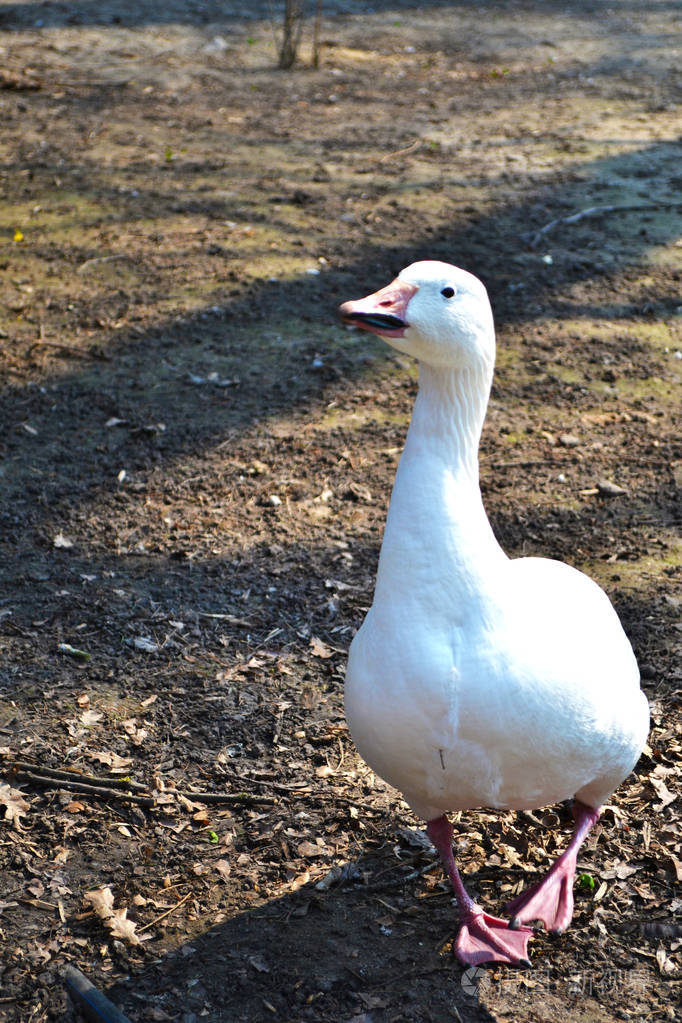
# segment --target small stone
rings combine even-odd
[[[140,636],[134,639],[133,644],[136,649],[146,653],[153,653],[157,652],[159,648],[157,643],[155,643],[150,637]]]
[[[370,489],[364,486],[364,485],[354,482],[351,482],[343,495],[346,500],[359,501],[367,503],[372,503],[372,495]]]
[[[600,495],[606,497],[615,497],[627,494],[627,490],[608,480],[599,480],[596,485]]]
[[[562,434],[559,438],[559,442],[562,446],[567,447],[576,447],[580,445],[581,441],[576,435],[568,434]]]

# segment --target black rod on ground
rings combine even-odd
[[[69,964],[64,971],[64,983],[69,994],[74,1003],[89,1023],[130,1023],[129,1019],[75,967]]]

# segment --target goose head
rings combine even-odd
[[[345,302],[340,306],[339,313],[344,322],[376,334],[385,340],[393,347],[428,365],[458,369],[492,369],[495,351],[494,328],[491,308],[485,287],[475,276],[460,268],[440,261],[421,261],[412,264],[402,271],[395,280],[381,290],[360,300]]]

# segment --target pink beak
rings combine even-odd
[[[406,318],[408,303],[417,291],[417,287],[399,279],[396,279],[387,286],[375,293],[359,300],[344,302],[339,309],[339,313],[344,322],[383,337],[403,337],[406,329],[409,325]]]

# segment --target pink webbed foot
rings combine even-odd
[[[515,928],[534,920],[540,920],[548,931],[559,933],[565,930],[571,922],[574,907],[573,888],[578,852],[588,832],[599,816],[599,810],[576,801],[573,808],[575,823],[574,833],[566,850],[555,862],[542,881],[522,893],[507,905],[506,909],[512,918],[510,927]]]
[[[463,884],[455,863],[452,848],[452,828],[446,816],[427,822],[427,833],[440,855],[450,878],[460,911],[460,927],[454,946],[455,955],[464,964],[474,966],[488,962],[499,962],[517,965],[531,966],[528,957],[528,942],[533,933],[532,929],[527,927],[511,929],[507,922],[484,913],[468,894]]]
[[[473,966],[489,962],[498,962],[531,967],[528,955],[528,942],[533,933],[531,928],[522,926],[517,929],[511,929],[507,922],[487,914],[475,906],[463,915],[461,925],[454,947],[455,954],[462,963]]]
[[[511,916],[511,927],[516,928],[527,922],[537,920],[542,922],[546,930],[558,933],[564,931],[569,925],[572,919],[574,903],[573,898],[573,883],[575,871],[575,862],[565,861],[562,865],[558,861],[543,880],[529,889],[507,904],[506,910]]]

